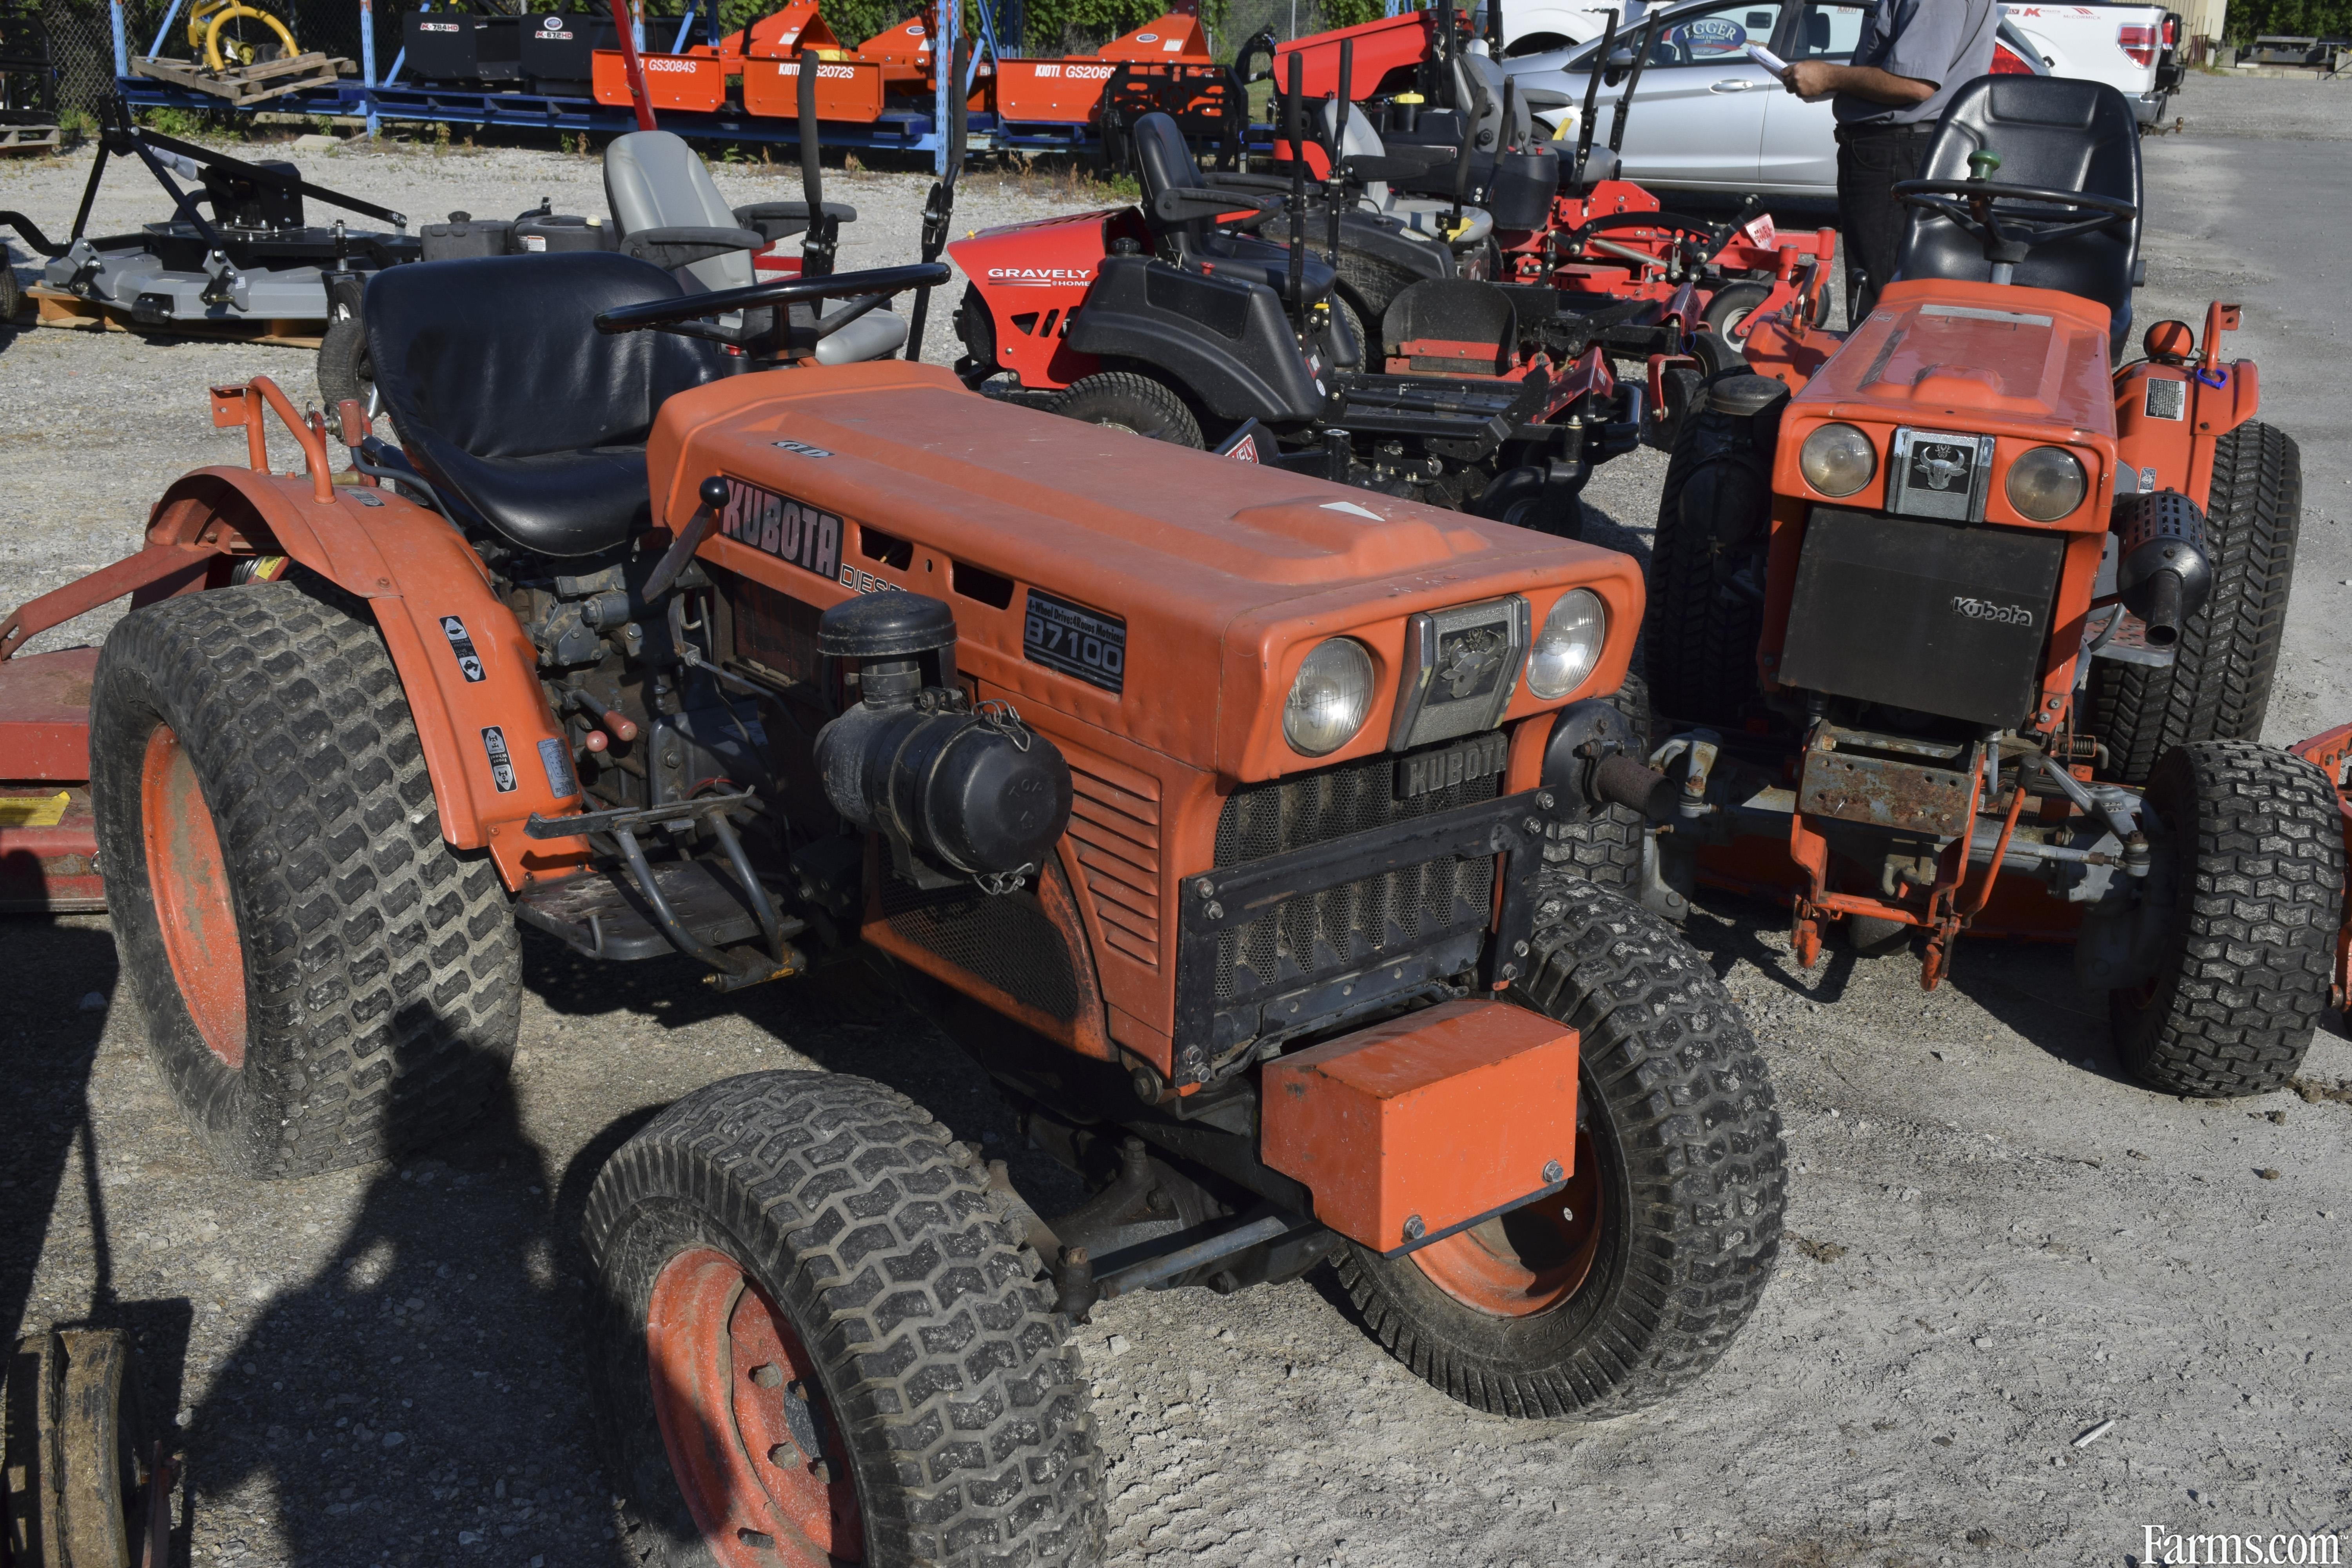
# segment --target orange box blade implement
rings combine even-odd
[[[1574,1169],[1579,1040],[1576,1031],[1527,1009],[1496,1001],[1463,1000],[1440,1005],[1286,1057],[1264,1068],[1261,1156],[1267,1165],[1308,1185],[1322,1224],[1388,1255],[1426,1243],[1559,1184]]]

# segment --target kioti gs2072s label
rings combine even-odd
[[[841,516],[731,477],[727,479],[730,499],[719,518],[719,533],[828,579],[839,578],[844,526]]]

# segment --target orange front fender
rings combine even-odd
[[[579,798],[567,742],[538,679],[536,648],[495,590],[479,557],[442,517],[381,487],[338,485],[320,501],[307,479],[215,467],[188,473],[168,489],[152,512],[148,550],[252,552],[284,555],[369,605],[398,672],[429,771],[443,836],[456,848],[488,848],[510,889],[569,872],[585,861],[589,846],[581,838],[530,840],[523,826],[534,812],[553,817],[576,809]]]

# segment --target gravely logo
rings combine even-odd
[[[1091,268],[1074,268],[1006,267],[988,268],[988,276],[991,283],[1012,286],[1047,286],[1069,283],[1089,282],[1095,274]]]

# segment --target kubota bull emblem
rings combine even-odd
[[[1444,650],[1434,668],[1433,679],[1445,686],[1452,700],[1465,700],[1487,685],[1502,665],[1507,647],[1507,639],[1494,628],[1479,627],[1444,639]]]
[[[1955,483],[1968,478],[1971,466],[1968,455],[1959,447],[1946,446],[1925,446],[1914,454],[1914,468],[1931,489],[1941,491],[1952,489]]]

